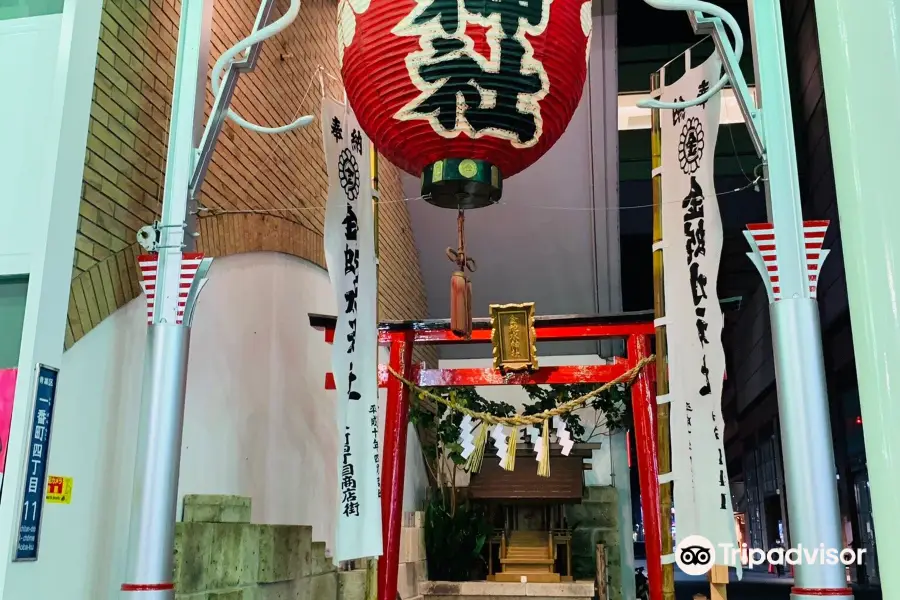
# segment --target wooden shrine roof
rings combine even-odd
[[[513,471],[506,471],[500,467],[496,448],[490,445],[485,449],[485,454],[480,471],[471,475],[468,491],[470,498],[477,500],[512,500],[543,501],[551,503],[572,503],[581,501],[583,492],[583,475],[585,468],[584,459],[591,456],[592,450],[600,448],[600,443],[576,443],[568,456],[563,456],[561,446],[555,443],[550,443],[550,477],[542,477],[537,474],[538,466],[532,444],[520,442],[517,444],[516,463]]]

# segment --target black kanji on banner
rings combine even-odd
[[[701,159],[703,158],[705,148],[704,133],[702,125],[699,119],[695,117],[690,117],[684,125],[679,139],[678,150],[679,165],[683,173],[687,175],[693,175],[699,168]]]
[[[370,421],[371,430],[373,438],[373,444],[374,458],[376,470],[376,484],[378,491],[378,497],[381,498],[380,471],[380,465],[378,435],[378,407],[374,403],[369,410],[371,416]]]
[[[697,96],[698,98],[709,91],[710,87],[709,82],[705,79],[701,81],[698,87],[698,92]],[[706,102],[704,102],[699,105],[702,109],[706,107]]]
[[[709,380],[709,370],[706,365],[705,347],[710,343],[707,334],[710,325],[706,319],[708,294],[706,288],[708,281],[707,275],[702,271],[699,256],[706,256],[706,233],[704,223],[704,192],[696,177],[691,175],[689,192],[682,201],[683,219],[683,230],[685,242],[685,254],[688,267],[689,281],[696,318],[695,323],[698,339],[704,351],[700,371],[706,383],[697,391],[702,397],[711,394],[711,388]],[[688,425],[690,425],[690,416],[688,416]],[[690,127],[690,122],[685,127]],[[691,121],[697,121],[693,117]]]
[[[357,494],[357,482],[355,476],[355,471],[351,460],[352,456],[351,449],[349,427],[347,427],[343,449],[343,458],[341,478],[342,504],[342,511],[344,516],[360,516],[359,505]]]
[[[673,127],[684,121],[686,114],[684,108],[678,108],[671,111],[672,113]],[[685,102],[682,96],[673,99],[672,102]]]

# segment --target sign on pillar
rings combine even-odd
[[[37,371],[33,415],[30,432],[30,442],[28,446],[26,477],[13,562],[36,561],[38,557],[42,513],[44,505],[51,426],[56,396],[58,369],[39,364]]]
[[[752,250],[747,255],[761,274],[768,293],[769,303],[773,303],[782,299],[778,258],[774,226],[770,223],[748,224],[744,234]],[[824,240],[830,220],[812,220],[804,222],[803,227],[806,267],[809,284],[809,297],[815,299],[817,295],[818,279],[822,266],[830,251],[823,249]]]

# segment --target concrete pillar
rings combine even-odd
[[[900,516],[895,505],[897,473],[900,463],[900,374],[900,239],[895,225],[900,221],[900,203],[897,196],[896,157],[900,155],[900,114],[892,104],[900,95],[900,14],[896,0],[815,0],[815,5],[829,124],[857,373],[873,509],[879,551],[883,593],[887,598],[900,595],[900,573],[889,561],[900,549]]]
[[[2,71],[5,94],[0,95],[0,283],[9,276],[28,283],[18,353],[18,373],[0,506],[0,547],[4,548],[5,563],[0,568],[0,599],[28,598],[43,562],[10,562],[23,506],[26,465],[31,455],[30,438],[34,412],[36,368],[39,363],[56,368],[61,367],[83,173],[102,4],[101,0],[67,0],[45,14],[4,20],[0,14],[0,52],[5,57]],[[53,449],[51,437],[47,464],[52,473]]]

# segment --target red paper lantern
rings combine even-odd
[[[342,59],[342,72],[347,97],[361,125],[378,150],[399,168],[423,178],[423,192],[431,195],[431,203],[452,208],[473,208],[498,201],[504,177],[513,176],[538,160],[562,135],[579,103],[586,78],[591,22],[591,0],[340,0],[338,36]]]

